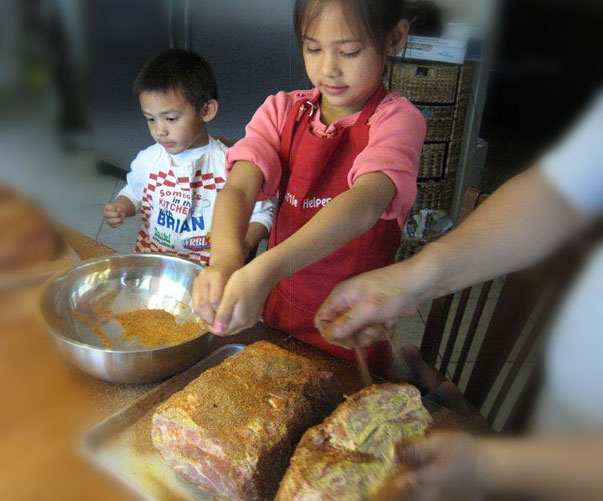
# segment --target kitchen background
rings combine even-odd
[[[219,118],[209,126],[213,135],[235,139],[243,134],[245,124],[265,97],[279,90],[307,87],[291,24],[292,0],[89,0],[1,0],[0,7],[0,180],[17,186],[38,199],[57,220],[120,252],[132,252],[139,225],[137,217],[115,230],[102,223],[102,207],[120,191],[129,164],[139,150],[149,145],[150,139],[131,88],[136,73],[145,59],[170,46],[189,48],[203,53],[215,70],[221,94]],[[602,2],[542,0],[440,0],[425,7],[415,21],[415,34],[432,35],[455,31],[462,22],[479,44],[475,60],[455,64],[398,58],[392,61],[385,78],[387,86],[411,93],[434,128],[423,159],[419,208],[445,209],[454,220],[465,188],[472,186],[491,192],[514,174],[530,165],[555,139],[588,102],[601,78],[603,40],[599,33],[603,15]],[[429,308],[428,304],[398,327],[406,342],[420,342]],[[488,308],[494,304],[500,282],[491,290]],[[421,78],[427,76],[436,78],[431,88]]]

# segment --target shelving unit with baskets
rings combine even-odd
[[[460,157],[466,114],[472,87],[473,68],[471,64],[459,65],[391,59],[388,64],[384,80],[388,89],[397,91],[411,101],[421,111],[427,122],[427,134],[419,171],[418,194],[413,213],[417,212],[421,209],[435,209],[450,212],[455,190],[457,170]]]

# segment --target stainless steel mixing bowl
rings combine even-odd
[[[200,336],[180,344],[148,348],[132,343],[132,339],[115,339],[111,349],[106,348],[87,322],[82,320],[82,312],[99,311],[109,311],[120,313],[143,309],[162,309],[180,318],[187,318],[191,314],[192,304],[191,292],[194,279],[201,267],[186,260],[161,255],[143,254],[105,256],[85,261],[68,271],[49,280],[42,290],[38,309],[40,320],[53,336],[62,354],[71,362],[84,371],[94,376],[111,382],[124,383],[143,383],[161,380],[187,368],[200,359],[211,347],[215,338],[209,333],[201,335],[203,331],[200,324]]]

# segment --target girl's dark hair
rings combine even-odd
[[[364,36],[376,46],[381,48],[385,51],[388,37],[399,21],[405,17],[405,7],[404,0],[336,0],[340,3],[349,25],[356,30],[358,36]],[[325,5],[335,0],[296,0],[294,11],[294,26],[299,44],[303,44],[303,38],[308,29],[320,14]]]
[[[215,77],[211,68],[204,58],[194,52],[180,49],[170,49],[155,56],[146,62],[136,78],[134,85],[134,91],[137,96],[146,91],[154,92],[180,91],[188,102],[194,106],[199,113],[203,104],[212,99],[218,100],[218,89]]]

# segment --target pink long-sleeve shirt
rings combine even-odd
[[[382,219],[397,219],[401,227],[405,224],[408,212],[414,203],[417,191],[416,184],[421,153],[426,132],[425,120],[419,111],[405,98],[391,91],[383,100],[369,121],[369,138],[367,146],[356,158],[348,174],[348,183],[351,188],[358,177],[371,172],[381,172],[389,177],[396,189],[395,197],[382,215]],[[228,173],[236,161],[252,162],[259,167],[264,177],[261,200],[273,197],[278,191],[282,168],[279,153],[281,139],[288,114],[295,103],[302,99],[311,99],[319,91],[315,89],[307,91],[280,92],[268,98],[256,112],[246,128],[246,136],[227,151],[226,168]],[[340,129],[353,125],[359,116],[359,112],[327,126],[321,121],[321,114],[319,109],[314,115],[311,122],[312,132],[319,136],[329,136],[337,134]]]

